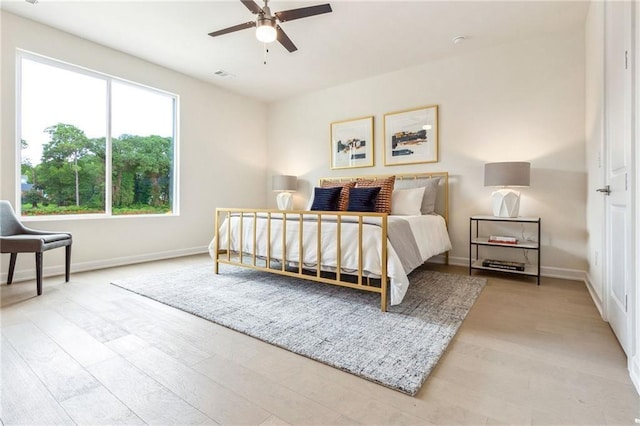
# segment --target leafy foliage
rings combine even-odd
[[[23,215],[96,213],[105,211],[105,180],[106,144],[105,138],[89,139],[82,130],[70,124],[59,123],[44,130],[50,135],[50,141],[44,145],[40,164],[33,166],[26,160],[21,165],[21,172],[34,187],[23,195]],[[112,214],[152,214],[165,213],[171,211],[171,174],[173,162],[173,141],[171,137],[123,135],[112,139]],[[22,141],[23,150],[28,145],[26,141]],[[44,206],[38,207],[39,202]]]

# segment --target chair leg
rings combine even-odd
[[[15,267],[16,260],[17,256],[17,253],[11,253],[10,256],[9,270],[8,273],[7,285],[9,285],[12,283]]]
[[[69,282],[70,276],[71,255],[71,245],[69,245],[65,247],[65,282]]]
[[[43,253],[41,252],[36,252],[35,254],[36,260],[36,264],[37,286],[37,294],[38,296],[42,294],[42,259]]]

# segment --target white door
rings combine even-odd
[[[630,199],[632,179],[631,156],[633,122],[632,117],[632,63],[631,59],[632,21],[632,2],[605,2],[605,120],[606,180],[611,192],[606,197],[605,231],[606,257],[606,289],[607,319],[626,353],[630,355],[630,328],[628,310],[628,295],[632,273],[631,243],[632,239],[632,212]]]

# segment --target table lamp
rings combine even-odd
[[[492,210],[495,217],[518,217],[520,201],[520,192],[506,187],[520,187],[529,186],[530,182],[530,162],[496,162],[494,163],[486,163],[484,171],[484,186],[492,187],[504,187],[501,189],[497,190],[492,193]]]
[[[275,192],[279,192],[276,198],[277,202],[277,206],[279,210],[292,210],[293,202],[292,192],[295,192],[297,188],[297,177],[289,175],[276,175],[272,177],[272,190]]]

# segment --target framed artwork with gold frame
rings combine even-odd
[[[374,143],[373,116],[358,118],[334,122],[331,123],[331,135],[330,146],[331,152],[330,159],[331,169],[339,169],[365,167],[370,167],[374,165]]]
[[[422,107],[384,114],[384,166],[410,164],[429,163],[438,162],[438,105]]]

